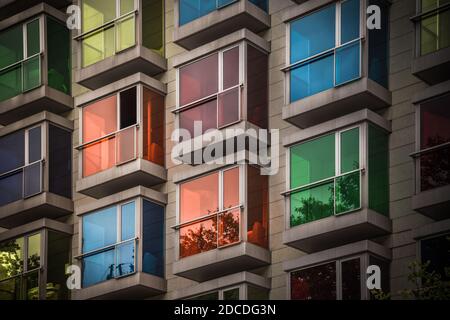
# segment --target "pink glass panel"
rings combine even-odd
[[[228,50],[223,53],[223,90],[230,88],[239,84],[239,47],[238,47]]]
[[[190,131],[191,137],[195,137],[194,124],[195,121],[201,121],[202,125],[202,129],[198,135],[202,134],[209,129],[213,129],[217,128],[217,100],[213,100],[195,107],[189,109],[180,113],[179,118],[179,127]]]
[[[89,142],[96,139],[100,138],[117,130],[117,100],[116,95],[103,99],[83,108],[83,117],[82,121],[83,133],[83,143]]]
[[[240,192],[239,183],[239,168],[235,168],[224,171],[223,182],[223,191],[224,193],[223,198],[224,209],[235,207],[239,205],[239,196]]]
[[[240,118],[239,109],[239,101],[240,97],[239,92],[241,88],[237,87],[230,90],[219,94],[218,99],[218,126],[221,127],[237,122]]]
[[[133,126],[126,129],[122,130],[118,133],[116,137],[117,145],[117,162],[118,164],[132,160],[136,158],[136,138],[135,140],[136,127]]]
[[[82,153],[83,157],[83,176],[85,177],[110,168],[115,165],[115,138],[109,138],[90,145],[83,149]]]

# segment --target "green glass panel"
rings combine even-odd
[[[355,128],[342,132],[340,137],[341,141],[341,153],[340,166],[341,174],[358,169],[359,169],[359,128]]]
[[[239,300],[239,288],[233,288],[235,289],[225,290],[223,293],[223,300]]]
[[[21,298],[21,281],[20,277],[16,277],[8,280],[0,281],[0,301],[5,300],[20,300]]]
[[[8,29],[0,33],[0,69],[4,68],[23,59],[23,32],[22,25],[18,25]],[[0,93],[1,94],[2,89]]]
[[[82,5],[82,33],[92,30],[97,27],[101,26],[110,21],[114,20],[116,17],[116,0],[104,0],[100,1],[96,0],[83,0]]]
[[[41,237],[40,233],[36,234],[28,237],[28,243],[27,264],[27,270],[29,271],[40,267],[41,247]]]
[[[49,17],[46,17],[47,29],[47,36],[48,74],[48,84],[49,86],[66,94],[70,95],[71,91],[71,49],[70,42],[71,42],[69,30],[64,25]]]
[[[126,49],[135,45],[135,19],[134,15],[117,22],[117,46],[116,50],[119,51]]]
[[[332,181],[329,183],[323,184],[312,188],[294,193],[290,196],[291,227],[328,217],[334,215],[334,182]]]
[[[23,272],[23,258],[24,238],[19,238],[17,239],[11,240],[0,244],[0,281],[14,276],[19,274]]]
[[[28,23],[26,27],[27,31],[27,57],[29,57],[40,52],[40,43],[39,24],[39,20],[35,20],[29,23]]]
[[[335,176],[335,134],[331,134],[314,140],[292,147],[290,157],[290,171],[291,169],[290,180],[291,188],[294,188]]]
[[[23,90],[26,91],[35,88],[40,85],[41,81],[40,68],[40,55],[35,57],[28,60],[23,63]]]
[[[420,23],[421,40],[420,43],[421,55],[425,55],[450,46],[450,10],[449,9],[439,12],[434,15],[423,18]],[[450,0],[422,0],[422,12],[426,12],[450,3]]]
[[[21,93],[22,91],[22,68],[20,64],[12,68],[6,70],[0,73],[0,101],[3,101],[13,97]]]
[[[421,21],[421,55],[425,55],[429,53],[433,52],[437,50],[438,42],[438,22],[437,24],[438,17],[437,15],[425,18]]]
[[[120,3],[120,14],[121,16],[127,13],[134,11],[134,0],[121,0]]]
[[[389,159],[388,152],[389,148],[388,141],[388,135],[381,129],[371,124],[369,125],[368,136],[368,168],[369,190],[369,208],[382,214],[387,215],[389,214]]]
[[[158,53],[162,55],[164,54],[163,27],[163,17],[164,13],[163,8],[163,0],[142,0],[142,42],[144,47],[154,50]]]
[[[39,271],[37,271],[31,273],[24,277],[22,284],[24,286],[23,291],[25,295],[24,299],[29,300],[39,300]]]
[[[114,30],[113,26],[103,31],[98,32],[88,36],[82,41],[83,59],[83,66],[85,67],[95,63],[113,55],[115,50]]]
[[[48,254],[47,269],[46,300],[62,300],[68,298],[68,289],[66,283],[65,267],[70,261],[71,236],[51,231],[48,231]]]
[[[336,178],[336,214],[339,214],[351,211],[360,208],[360,172],[356,172],[349,174]]]

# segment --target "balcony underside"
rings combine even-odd
[[[166,181],[167,177],[166,170],[162,167],[146,160],[141,159],[137,159],[127,163],[95,174],[91,176],[80,179],[76,184],[76,192],[78,192],[92,197],[98,199],[126,190],[139,185],[149,188],[162,183]]]
[[[191,50],[205,44],[238,30],[246,28],[256,33],[258,33],[270,27],[270,18],[268,14],[247,1],[240,1],[222,9],[217,10],[184,25],[180,26],[174,30],[174,42],[187,50]]]
[[[0,103],[0,125],[7,125],[42,111],[48,111],[56,114],[60,114],[69,111],[73,109],[73,101],[72,97],[47,86],[42,86],[40,87],[16,96]]]
[[[419,193],[419,194],[412,196],[412,208],[417,211],[435,220],[441,220],[445,219],[450,218],[450,185]]]
[[[391,105],[392,97],[391,93],[386,89],[375,82],[367,78],[362,78],[354,82],[319,93],[302,99],[283,107],[283,120],[301,128],[306,128],[359,110],[366,109],[377,110]]]
[[[341,216],[333,216],[291,228],[283,232],[283,243],[290,246],[308,253],[311,253],[354,242],[374,238],[391,233],[392,227],[390,219],[380,214],[367,209],[364,209],[353,213],[345,214]]]
[[[21,0],[2,0],[0,3],[0,20],[4,19],[34,6],[40,3],[46,3],[55,8],[61,10],[65,11],[68,6],[72,4],[73,0],[25,0],[27,1]]]
[[[182,277],[196,281],[202,282],[227,275],[243,271],[247,271],[268,265],[271,261],[270,253],[267,249],[245,242],[239,244],[198,254],[178,260],[173,265],[173,274]]]
[[[69,214],[73,213],[73,204],[72,200],[60,196],[49,192],[44,192],[40,194],[29,198],[16,201],[1,207],[0,208],[0,227],[8,228],[8,229],[16,227],[41,218],[45,218],[56,219]]]
[[[74,291],[73,296],[74,300],[123,300],[142,299],[161,294],[167,290],[166,280],[146,273],[139,272],[132,275],[121,278],[109,280],[105,282],[89,287]]]
[[[128,49],[89,66],[78,69],[75,73],[75,78],[76,82],[92,90],[94,90],[134,74],[141,72],[149,76],[153,76],[167,70],[167,61],[160,55],[151,50],[141,46],[135,46],[135,47]]]
[[[413,59],[412,66],[412,72],[414,75],[428,84],[433,85],[450,79],[450,47],[445,49],[444,49]]]

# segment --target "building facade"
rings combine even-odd
[[[450,1],[438,0],[112,0],[40,1],[5,1],[0,18],[0,299],[293,299],[365,300],[374,298],[366,283],[370,266],[378,266],[382,291],[400,299],[399,291],[413,287],[408,278],[412,261],[422,262],[446,279],[444,268],[450,266],[450,111]],[[252,144],[258,142],[258,154],[269,148],[273,170],[267,175],[268,162],[253,161]],[[80,288],[71,290],[66,285],[68,265],[78,266]],[[247,132],[270,132],[264,144]],[[222,150],[227,161],[208,163],[201,155],[218,159]],[[234,131],[223,140],[211,139],[210,128],[216,136]],[[65,12],[69,5],[76,5],[71,17]],[[79,26],[68,30],[68,19]]]

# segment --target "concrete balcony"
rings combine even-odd
[[[450,185],[437,188],[418,193],[412,197],[412,209],[417,211],[435,220],[441,220],[450,218]]]
[[[257,33],[265,30],[270,27],[270,15],[254,4],[247,0],[241,0],[235,1],[230,4],[220,8],[185,24],[180,25],[180,0],[174,0],[174,7],[175,24],[174,35],[174,42],[187,50],[191,50],[240,29],[245,28]]]
[[[438,83],[443,82],[450,79],[450,48],[445,48],[432,53],[414,58],[412,62],[412,74],[425,82],[430,85],[434,85]]]
[[[13,15],[20,12],[25,11],[31,7],[41,3],[45,3],[57,9],[65,12],[67,7],[71,5],[73,1],[71,0],[29,0],[25,1],[17,0],[5,0],[0,3],[0,19],[4,19]]]

